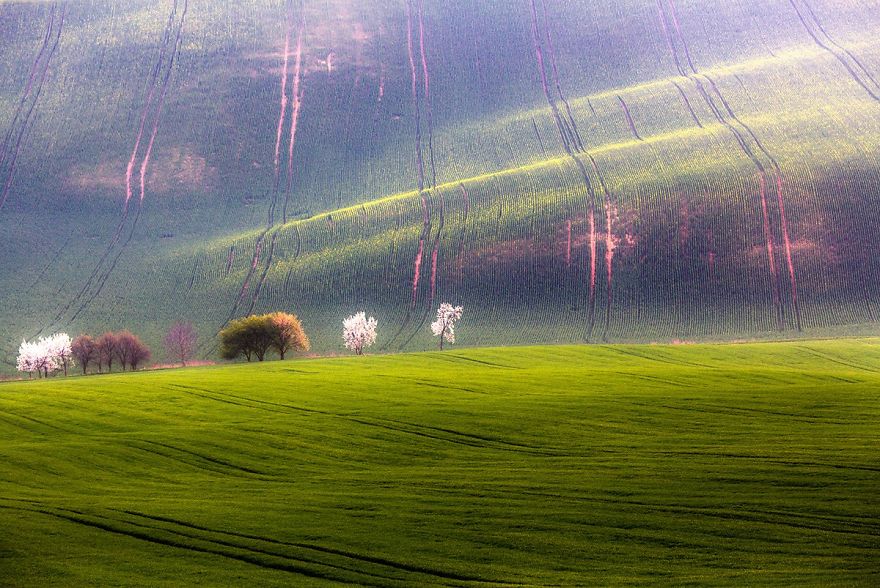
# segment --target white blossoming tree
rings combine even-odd
[[[65,333],[59,333],[49,337],[45,337],[33,342],[23,341],[19,349],[16,365],[19,371],[28,373],[31,377],[36,372],[39,376],[48,377],[49,373],[63,369],[66,376],[68,367],[73,364],[70,337]]]
[[[19,348],[16,365],[18,371],[28,373],[31,378],[34,372],[41,373],[41,367],[39,367],[39,361],[41,354],[38,343],[23,341]]]
[[[455,340],[454,330],[456,322],[461,318],[463,311],[463,307],[459,306],[454,307],[448,303],[442,303],[437,311],[437,320],[431,324],[431,328],[433,335],[439,337],[439,345],[441,352],[443,349],[444,341],[454,344]]]
[[[376,339],[377,320],[373,317],[367,318],[363,311],[350,316],[343,321],[343,339],[345,347],[353,351],[358,355],[362,355],[365,348],[373,345]]]
[[[47,355],[53,360],[57,369],[62,369],[66,377],[68,374],[68,368],[72,363],[72,358],[71,339],[67,333],[58,333],[49,337],[44,340]]]

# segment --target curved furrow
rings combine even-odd
[[[178,4],[175,0],[163,33],[158,58],[147,82],[147,91],[133,148],[126,167],[125,182],[126,192],[119,222],[104,251],[80,290],[63,306],[59,307],[53,319],[53,324],[61,320],[77,303],[82,303],[74,315],[75,317],[90,304],[98,294],[87,295],[97,283],[100,291],[110,274],[105,270],[102,275],[105,262],[109,259],[122,236],[128,219],[130,203],[133,196],[132,177],[155,96],[160,75],[167,53],[177,14]],[[178,26],[174,52],[178,51],[183,23],[183,17]],[[170,76],[172,56],[165,79]],[[134,231],[133,226],[129,236],[129,242]],[[167,82],[163,89],[163,95],[167,88]],[[118,255],[112,265],[115,267]]]
[[[413,314],[416,310],[419,290],[425,259],[426,246],[431,238],[431,230],[432,222],[428,198],[431,192],[422,190],[419,194],[422,216],[422,228],[419,238],[418,248],[413,261],[413,274],[411,282],[411,298],[402,321],[395,333],[387,342],[383,348],[387,348],[397,341],[406,330],[411,328]],[[428,304],[422,314],[421,323],[423,323],[425,318],[430,311]],[[397,347],[401,350],[405,344],[413,338],[413,334],[404,342]]]
[[[688,75],[680,60],[675,39],[670,30],[670,25],[663,2],[663,0],[654,0],[659,14],[659,19],[664,38],[666,39],[668,48],[675,62],[676,69],[681,76],[687,78]]]
[[[583,152],[585,148],[569,103],[562,89],[557,60],[556,52],[553,40],[547,7],[546,0],[541,0],[545,26],[545,35],[547,43],[547,51],[549,58],[555,86],[559,98],[565,107],[566,115],[564,122],[568,133],[576,150]]]
[[[301,4],[301,10],[300,21],[298,26],[293,78],[292,98],[293,100],[287,154],[287,161],[285,197],[282,213],[282,227],[287,221],[287,214],[292,188],[294,173],[294,153],[304,91],[302,85],[303,71],[302,67],[303,41],[305,30],[305,15]],[[252,314],[255,308],[273,263],[280,226],[275,227],[275,212],[277,193],[277,175],[276,177],[276,194],[271,205],[268,226],[271,233],[271,240],[268,254],[265,258],[263,271],[253,291],[251,302],[246,314]]]
[[[418,4],[417,13],[418,11],[419,46],[424,89],[424,97],[428,138],[428,152],[431,175],[431,188],[435,188],[437,184],[436,177],[436,170],[433,143],[433,110],[429,70],[427,61],[424,18],[423,13],[423,0],[415,0]]]
[[[851,51],[837,42],[826,29],[807,0],[801,0],[812,20],[815,24],[820,32],[828,39],[829,43],[847,55],[863,73],[869,82],[880,91],[880,84],[871,72],[857,56]]]
[[[555,99],[550,91],[544,55],[544,51],[539,28],[538,14],[535,0],[530,0],[531,10],[532,32],[535,56],[542,86],[542,90],[550,108],[565,151],[569,154],[573,153],[571,132],[567,124],[563,119],[560,113]]]
[[[848,51],[843,51],[855,61],[856,67],[849,63],[843,55],[829,46],[831,43],[840,48],[827,33],[810,8],[814,24],[824,35],[829,43],[824,42],[808,23],[807,19],[795,0],[788,0],[805,30],[817,46],[829,53],[844,67],[854,81],[873,99],[880,102],[880,87],[864,66]],[[862,78],[856,70],[858,68],[867,74],[868,81]],[[871,88],[870,82],[874,83],[875,89]],[[808,6],[804,1],[805,6]]]
[[[188,449],[177,447],[167,443],[158,442],[146,440],[140,440],[141,443],[163,448],[197,458],[198,459],[231,470],[247,474],[260,476],[266,478],[274,478],[271,474],[233,463]]]
[[[597,286],[596,277],[597,253],[594,222],[597,198],[589,173],[578,155],[587,151],[580,146],[579,138],[573,136],[568,124],[564,123],[554,98],[549,90],[541,36],[539,32],[540,27],[535,0],[530,0],[531,8],[532,32],[537,65],[545,97],[550,107],[557,125],[564,150],[577,167],[581,175],[588,197],[587,203],[591,222],[590,273],[589,295],[590,305],[587,331],[585,339],[592,340],[596,313],[596,290]],[[608,207],[608,194],[606,190],[606,210]],[[557,86],[561,95],[561,85],[557,81]],[[591,160],[595,167],[595,162],[590,155]]]
[[[379,581],[400,582],[404,579],[372,571],[356,568],[352,562],[341,563],[329,562],[319,557],[331,554],[312,550],[308,555],[285,553],[280,549],[294,547],[302,551],[306,550],[292,543],[263,539],[252,536],[208,529],[176,522],[171,519],[144,515],[135,511],[112,509],[114,512],[134,518],[141,522],[106,516],[67,511],[114,523],[170,534],[181,538],[233,549],[258,556],[267,556],[304,565],[330,569],[330,573],[348,573],[369,578],[368,582],[358,581],[357,584],[380,586],[387,585]],[[247,545],[245,541],[252,543],[264,543],[270,546]],[[354,583],[352,578],[344,581]],[[359,563],[370,563],[361,559]],[[59,507],[60,512],[68,510]],[[174,527],[163,526],[170,524]]]
[[[286,224],[294,174],[294,152],[304,93],[303,84],[303,42],[305,31],[305,14],[301,2],[300,9],[300,17],[298,26],[293,79],[292,97],[293,103],[292,107],[287,156],[287,163],[285,193],[285,199],[282,212],[282,224]],[[274,224],[274,209],[270,221]]]
[[[33,89],[34,84],[38,76],[37,74],[44,55],[48,48],[54,26],[57,7],[57,3],[53,2],[50,11],[43,37],[42,44],[30,68],[28,78],[14,113],[13,117],[5,134],[3,142],[0,146],[0,167],[1,169],[6,160],[9,144],[22,114]]]
[[[261,292],[265,284],[269,272],[271,268],[272,260],[273,259],[278,235],[278,230],[272,232],[272,236],[270,241],[269,250],[264,266],[263,271],[253,290],[253,296],[247,311],[246,310],[246,315],[252,314],[255,308]]]
[[[418,300],[418,296],[425,259],[426,249],[430,240],[432,221],[429,206],[430,192],[436,184],[436,174],[433,151],[433,117],[431,103],[430,80],[425,43],[425,31],[423,11],[421,0],[416,0],[418,4],[414,5],[412,0],[406,0],[406,13],[407,53],[410,70],[410,82],[411,102],[415,120],[415,138],[418,190],[423,220],[418,248],[412,262],[411,297],[405,314],[398,329],[382,348],[387,348],[394,344],[411,325]],[[428,119],[429,151],[431,170],[431,186],[426,186],[424,154],[422,150],[421,115],[424,100]],[[416,62],[415,29],[418,25],[421,76],[419,76]],[[420,322],[421,326],[430,310],[430,302],[426,302],[426,308]],[[418,332],[414,330],[413,334],[398,348],[403,348]]]
[[[273,184],[266,225],[256,240],[250,267],[242,283],[235,301],[226,319],[219,327],[216,334],[239,314],[246,298],[250,300],[246,314],[251,314],[255,309],[273,263],[278,233],[287,221],[287,217],[294,176],[294,157],[298,127],[304,93],[303,84],[304,71],[303,64],[303,57],[305,30],[305,15],[304,4],[300,1],[296,43],[294,51],[293,85],[289,96],[287,92],[289,72],[290,42],[294,12],[293,0],[287,0],[285,7],[285,35],[284,54],[282,62],[280,110],[276,131],[275,151],[273,160],[274,168]],[[284,125],[290,109],[290,120],[286,164],[285,198],[282,210],[281,224],[276,223],[276,211],[281,190],[280,159]],[[262,261],[263,268],[255,285],[251,283]],[[270,236],[268,251],[264,257],[263,251]]]
[[[255,240],[250,266],[242,282],[235,300],[225,320],[219,326],[214,338],[232,320],[239,314],[239,309],[251,289],[251,281],[256,274],[262,255],[265,239],[275,224],[274,213],[277,202],[280,185],[280,166],[281,144],[290,99],[287,92],[289,72],[290,40],[292,25],[292,18],[293,0],[287,0],[285,4],[284,29],[284,44],[280,85],[280,108],[275,136],[275,149],[273,157],[273,179],[266,224]],[[252,304],[256,304],[256,299],[251,297]]]
[[[595,324],[597,275],[596,268],[597,264],[598,244],[595,223],[596,195],[590,178],[591,174],[586,168],[581,160],[581,156],[586,156],[590,163],[591,168],[601,187],[605,221],[605,236],[604,240],[605,256],[606,298],[605,319],[602,340],[606,340],[609,334],[613,303],[613,273],[614,253],[617,247],[613,224],[616,219],[616,209],[614,208],[612,195],[595,158],[584,145],[572,115],[570,123],[575,133],[575,152],[568,154],[576,164],[579,170],[590,195],[590,208],[589,212],[590,224],[590,313],[587,340],[592,340]],[[557,89],[561,99],[568,104],[562,91],[558,71],[555,65],[556,59],[548,20],[545,0],[542,1],[544,9],[546,36],[548,40],[548,51],[550,55]],[[627,106],[620,97],[621,103],[634,136],[641,141]],[[534,15],[533,25],[537,31],[538,19]]]
[[[410,68],[412,104],[413,112],[415,119],[415,146],[417,162],[418,180],[419,191],[422,192],[425,188],[425,178],[424,159],[422,151],[421,126],[421,102],[415,58],[414,39],[413,0],[406,0],[407,44],[408,59]]]
[[[605,322],[602,339],[607,340],[609,334],[613,303],[613,283],[614,253],[617,247],[617,241],[614,236],[613,227],[614,217],[616,213],[613,206],[611,193],[594,157],[590,154],[586,153],[593,171],[598,179],[604,198],[605,220],[605,244],[606,284],[606,303]],[[592,237],[591,249],[595,248],[595,237]],[[591,227],[594,232],[594,222],[591,216]]]
[[[430,259],[430,272],[429,295],[422,317],[407,340],[401,345],[401,349],[407,346],[415,337],[425,325],[433,309],[439,287],[438,261],[445,222],[445,200],[442,191],[438,191],[439,201],[439,219],[437,232],[433,239],[433,244]],[[430,224],[427,229],[430,230]]]
[[[179,390],[185,393],[198,396],[205,399],[234,404],[245,407],[266,410],[264,406],[276,407],[273,412],[288,414],[319,414],[329,416],[342,416],[334,413],[287,404],[256,399],[225,392],[221,392],[187,385],[174,384],[168,388]],[[253,406],[240,403],[247,402],[262,406]],[[281,411],[276,409],[283,408],[289,410]],[[231,398],[236,400],[227,400]]]
[[[617,99],[622,108],[627,122],[631,132],[635,139],[639,141],[643,141],[637,129],[633,118],[629,108],[622,96],[617,95]]]
[[[273,162],[274,166],[274,175],[275,181],[277,184],[280,173],[280,151],[284,126],[289,98],[287,91],[290,48],[290,43],[291,27],[288,19],[285,31],[285,37],[283,53],[282,65],[280,97],[280,111],[276,131],[276,137]],[[291,0],[288,0],[288,8],[289,6]]]
[[[194,459],[195,455],[177,456],[168,451],[164,451],[156,448],[140,446],[137,441],[131,441],[125,444],[130,449],[141,452],[167,460],[176,464],[180,464],[188,467],[194,470],[238,478],[266,480],[273,480],[274,478],[267,476],[246,475],[236,468],[227,467],[222,464],[214,463],[210,460],[199,458]],[[167,472],[167,464],[163,466],[163,471]],[[148,443],[145,440],[140,443]]]
[[[263,536],[209,528],[204,526],[164,516],[151,515],[135,511],[125,510],[126,514],[207,532],[243,538],[271,544],[298,548],[324,554],[340,556],[350,560],[380,565],[397,570],[435,576],[441,579],[471,582],[495,582],[476,576],[455,573],[444,570],[439,570],[416,564],[411,564],[392,560],[382,557],[369,555],[325,546],[311,543],[284,541]]]
[[[327,581],[355,583],[355,578],[342,578],[338,576],[338,571],[329,566],[321,566],[329,569],[319,570],[309,567],[308,563],[273,554],[240,548],[240,546],[229,545],[217,541],[199,540],[194,543],[192,539],[185,541],[178,533],[176,537],[168,537],[169,533],[157,535],[152,527],[148,529],[94,515],[81,514],[71,511],[56,512],[47,508],[30,509],[37,512],[73,523],[164,546],[228,558],[267,569],[276,570]],[[357,582],[367,585],[380,586],[385,585],[359,576]]]
[[[701,129],[705,128],[696,113],[687,95],[682,88],[677,82],[673,81],[672,84],[677,90],[682,99],[683,103],[697,126]]]
[[[417,426],[406,424],[400,424],[393,421],[385,422],[378,420],[369,420],[362,418],[352,417],[347,419],[351,422],[423,438],[450,444],[465,446],[477,449],[484,449],[542,455],[552,455],[552,453],[531,451],[495,444],[476,438],[453,434],[444,434],[440,431],[423,430]]]
[[[94,290],[83,302],[69,320],[74,321],[99,296],[131,241],[137,229],[146,193],[146,176],[153,149],[158,132],[174,66],[180,50],[182,38],[182,32],[188,9],[188,0],[184,0],[184,7],[177,27],[175,39],[161,83],[159,97],[154,111],[150,137],[139,167],[139,191],[137,205],[137,210],[129,231],[128,237],[119,247],[115,257],[110,265],[97,281],[97,286]],[[131,175],[135,158],[144,131],[142,119],[142,124],[133,154],[128,166],[126,178],[127,186],[127,193],[124,216],[127,216],[127,207],[132,196],[131,191]],[[175,3],[168,23],[173,23],[177,8],[177,1]],[[149,102],[154,97],[151,91],[144,114],[146,115],[149,109]],[[118,241],[118,236],[114,238]]]
[[[539,455],[550,455],[556,453],[554,448],[517,443],[496,437],[471,433],[467,433],[447,428],[437,427],[392,419],[384,418],[377,418],[376,420],[400,425],[417,429],[449,434],[455,437],[473,440],[511,449]]]
[[[75,235],[75,228],[68,236],[62,244],[53,254],[49,256],[49,260],[38,273],[36,277],[27,289],[32,290],[42,283],[45,276],[49,270],[58,260],[68,247]]]
[[[439,226],[434,241],[434,247],[432,252],[431,275],[431,290],[429,302],[429,307],[436,300],[440,287],[441,276],[439,275],[438,262],[445,225],[445,199],[442,192],[439,192],[440,211],[439,212]]]
[[[783,193],[783,187],[784,177],[780,165],[774,156],[767,150],[751,127],[741,120],[736,114],[712,78],[704,73],[700,76],[706,79],[731,119],[745,130],[757,148],[770,162],[773,169],[777,209],[783,239],[784,255],[789,277],[789,281],[797,331],[802,331],[802,322],[798,294],[797,279],[793,261],[791,240]],[[761,189],[762,197],[762,206],[766,207],[766,186],[762,183]],[[768,233],[771,237],[768,241],[772,252],[772,236],[768,227]],[[764,182],[768,179],[762,174],[761,181]]]
[[[49,428],[56,432],[58,431],[67,432],[73,432],[69,430],[39,419],[8,410],[0,410],[0,414],[6,415],[22,420],[39,425],[43,427]]]
[[[36,89],[27,111],[21,121],[14,145],[12,149],[12,157],[8,158],[8,146],[4,145],[4,149],[0,161],[0,168],[6,167],[5,173],[6,177],[0,192],[0,210],[5,205],[12,185],[20,152],[35,109],[43,90],[51,61],[59,46],[67,9],[66,5],[61,11],[58,25],[55,30],[54,41],[46,59],[40,68],[40,72],[37,76]],[[55,4],[53,4],[48,31],[52,31],[55,21]],[[31,92],[33,81],[29,79],[27,91]],[[41,49],[38,59],[45,50]],[[40,62],[36,60],[35,65]],[[10,127],[11,132],[14,127]]]
[[[459,185],[464,204],[463,214],[461,224],[461,232],[459,238],[459,243],[457,256],[458,262],[458,266],[457,270],[459,280],[463,280],[463,255],[465,244],[467,240],[467,235],[468,219],[470,207],[470,200],[469,193],[463,181]]]
[[[814,356],[833,363],[862,371],[873,373],[880,373],[880,370],[841,359],[819,351],[806,346],[799,346],[798,349]]]
[[[776,317],[777,330],[785,329],[785,314],[776,257],[776,246],[767,191],[771,173],[777,192],[776,204],[780,217],[785,216],[784,200],[782,192],[782,173],[777,161],[764,146],[753,130],[738,117],[712,78],[696,69],[691,56],[688,43],[680,25],[674,0],[667,0],[668,11],[661,0],[656,0],[662,31],[667,37],[669,47],[677,53],[678,44],[683,48],[689,70],[683,69],[681,56],[674,55],[680,74],[691,82],[719,124],[729,131],[743,153],[755,167],[758,175],[760,204],[762,217],[762,228],[768,259],[768,270],[770,275],[772,300]],[[787,219],[781,220],[792,299],[797,328],[801,329],[801,319],[798,299],[796,274],[791,253],[791,241]],[[767,159],[772,169],[768,170],[758,153]],[[707,89],[701,78],[707,82],[711,90]],[[674,33],[668,25],[672,21]],[[678,42],[670,38],[674,34]]]

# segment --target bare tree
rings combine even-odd
[[[94,360],[98,360],[99,354],[97,349],[95,340],[91,337],[87,335],[80,335],[75,339],[71,345],[71,351],[74,358],[81,366],[84,374],[87,374],[88,365]]]
[[[141,364],[149,358],[151,354],[149,350],[137,336],[128,331],[124,331],[117,334],[116,356],[122,365],[124,371],[128,366],[133,372]]]
[[[151,353],[149,349],[138,337],[134,336],[131,345],[131,349],[129,353],[129,364],[132,371],[138,370],[138,366],[149,360],[151,356]]]
[[[192,323],[177,321],[169,330],[164,340],[165,349],[168,357],[178,361],[184,366],[186,366],[187,361],[191,360],[195,352],[198,335]]]
[[[95,343],[98,355],[98,362],[99,374],[102,370],[102,366],[106,364],[108,372],[112,372],[112,365],[117,354],[116,350],[118,342],[117,337],[114,333],[108,332],[98,337]]]

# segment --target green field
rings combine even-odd
[[[3,586],[152,585],[305,585],[335,582],[365,585],[592,585],[599,584],[878,585],[880,576],[880,339],[707,346],[572,346],[496,349],[280,362],[4,384],[0,388],[0,580]]]

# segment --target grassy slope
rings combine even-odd
[[[221,584],[300,585],[328,580],[366,584],[595,583],[757,584],[768,585],[877,584],[880,523],[878,488],[880,345],[877,340],[724,346],[651,346],[518,348],[276,363],[9,384],[0,386],[0,583],[7,585],[137,584],[166,585]]]

